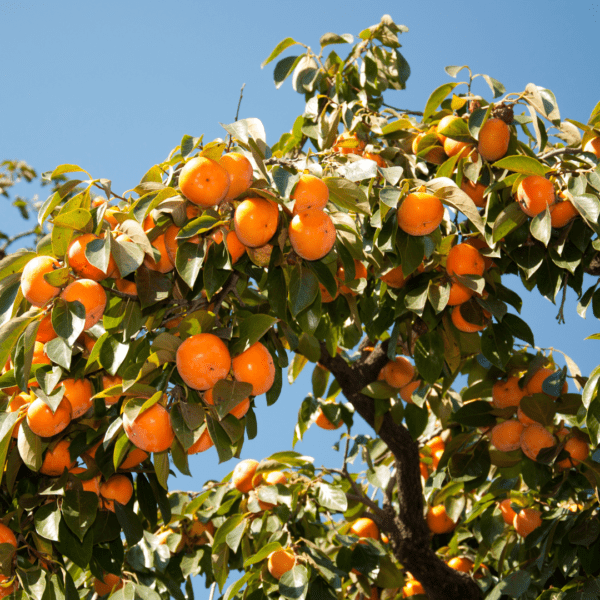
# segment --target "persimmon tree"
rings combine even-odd
[[[408,30],[387,17],[354,36],[325,33],[319,53],[287,37],[263,64],[279,59],[273,72],[278,88],[289,77],[306,104],[290,130],[269,148],[262,123],[254,117],[225,125],[224,140],[187,136],[134,187],[121,195],[74,163],[42,175],[54,190],[40,208],[36,233],[49,230],[33,250],[15,251],[0,262],[2,401],[0,432],[1,596],[13,593],[41,600],[111,594],[113,598],[192,598],[191,578],[202,574],[213,598],[390,598],[425,594],[431,599],[597,597],[600,573],[597,502],[600,466],[594,459],[600,433],[600,366],[585,378],[571,358],[559,369],[552,350],[537,348],[531,327],[518,316],[523,301],[502,279],[514,273],[534,296],[562,300],[558,314],[563,321],[567,287],[576,292],[582,317],[590,305],[599,318],[600,103],[586,124],[562,118],[553,92],[530,83],[523,92],[508,94],[500,82],[462,66],[445,69],[454,80],[434,89],[422,111],[396,109],[383,100],[386,90],[403,90],[410,73],[397,37]],[[269,406],[279,399],[285,368],[290,382],[312,367],[312,389],[299,407],[292,445],[312,426],[340,430],[340,465],[316,467],[312,458],[287,450],[258,461],[244,460],[222,481],[208,481],[200,492],[168,491],[171,469],[190,475],[188,456],[203,451],[207,460],[230,461],[240,456],[245,439],[268,434],[269,426],[257,422],[253,406],[263,393]],[[477,76],[489,83],[491,100],[471,92]],[[278,58],[292,46],[301,54]],[[335,50],[352,47],[345,58]]]

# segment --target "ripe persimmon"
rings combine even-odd
[[[141,463],[147,459],[149,455],[148,453],[134,446],[130,451],[125,458],[125,460],[119,465],[119,469],[125,470],[133,468]]]
[[[49,341],[58,337],[52,325],[51,314],[49,311],[40,321],[37,332],[36,336],[36,340],[43,344],[47,343]]]
[[[246,459],[239,462],[234,469],[232,476],[232,481],[237,490],[243,493],[247,493],[254,488],[253,481],[259,462],[253,459]]]
[[[126,505],[130,500],[133,494],[133,486],[130,480],[126,475],[117,474],[112,476],[100,486],[100,494],[103,499],[103,507],[111,512],[115,512],[114,503],[117,502],[122,505]]]
[[[378,540],[380,533],[379,528],[373,520],[369,518],[363,517],[354,521],[350,527],[350,533],[361,538],[369,538]]]
[[[165,233],[164,233],[157,236],[151,243],[152,247],[156,249],[160,252],[160,258],[157,262],[153,256],[146,255],[144,259],[144,264],[148,269],[162,273],[168,273],[174,269],[174,264],[170,259],[166,244]]]
[[[343,424],[343,420],[340,418],[336,424],[332,423],[327,417],[320,407],[316,415],[315,420],[315,424],[319,427],[326,430],[335,430],[340,428]]]
[[[7,526],[0,522],[0,544],[11,544],[17,550],[17,540],[15,535],[13,531]]]
[[[200,156],[191,159],[184,166],[179,175],[179,187],[183,195],[196,205],[206,208],[215,206],[225,199],[230,187],[230,177],[226,168],[210,158]]]
[[[194,389],[203,391],[213,387],[220,380],[226,377],[231,367],[231,359],[228,348],[222,340],[214,334],[206,333],[202,333],[189,336],[179,347],[176,354],[176,362],[178,371],[185,384]]]
[[[583,439],[576,437],[571,437],[565,442],[564,449],[570,456],[557,463],[558,467],[562,469],[568,469],[577,465],[588,457],[589,453],[589,446]]]
[[[34,306],[39,307],[45,306],[48,302],[60,293],[60,288],[49,284],[44,278],[44,274],[53,272],[55,270],[60,268],[60,264],[53,258],[49,256],[36,256],[26,264],[21,276],[21,282],[20,286],[23,295],[28,302]]]
[[[216,529],[211,521],[205,523],[196,518],[194,518],[186,528],[185,533],[192,543],[196,546],[204,545],[210,542],[206,534],[208,533],[213,538]]]
[[[317,209],[305,209],[295,214],[289,225],[288,230],[290,242],[294,250],[300,257],[310,261],[318,260],[327,255],[334,245],[336,240],[336,229],[329,215],[321,210]]]
[[[91,233],[85,233],[71,241],[67,251],[69,266],[80,278],[101,281],[112,275],[117,267],[115,261],[111,254],[106,271],[103,271],[91,263],[86,256],[86,249],[88,244],[101,238]]]
[[[600,159],[600,136],[595,136],[587,141],[583,149],[585,152],[589,152],[593,154]]]
[[[355,259],[354,260],[355,275],[353,280],[366,279],[367,277],[367,270],[363,263]],[[336,276],[340,283],[346,283],[346,276],[344,266],[340,265],[338,268]],[[347,286],[342,284],[340,287],[340,292],[355,295],[356,293]]]
[[[447,565],[451,568],[460,572],[469,573],[473,570],[474,562],[470,559],[466,557],[454,557],[447,561]]]
[[[19,582],[17,578],[13,578],[13,582],[8,583],[11,578],[5,575],[0,575],[0,599],[5,598],[10,596],[19,589]]]
[[[271,239],[276,232],[279,220],[279,210],[276,203],[260,197],[250,197],[243,200],[238,206],[235,211],[234,218],[234,226],[237,237],[241,244],[247,247],[255,248],[263,246]]]
[[[62,439],[54,447],[50,447],[46,452],[44,458],[40,471],[43,474],[50,476],[58,477],[63,473],[65,468],[69,470],[75,466],[76,461],[71,459],[69,450],[70,446],[70,440]]]
[[[523,508],[520,512],[516,514],[513,520],[513,525],[520,536],[526,537],[536,529],[542,525],[541,512],[538,510],[530,508]]]
[[[512,525],[515,517],[517,513],[513,510],[511,504],[511,500],[509,498],[502,500],[499,504],[499,508],[502,514],[503,519],[506,524]]]
[[[414,367],[407,359],[402,356],[398,356],[392,361],[390,361],[383,367],[382,372],[384,380],[392,387],[399,389],[405,386],[410,382],[414,375]]]
[[[569,200],[565,200],[555,204],[550,207],[551,221],[551,226],[555,228],[561,228],[565,226],[580,214]]]
[[[516,199],[523,212],[530,217],[534,217],[556,202],[556,197],[553,183],[544,177],[537,175],[531,175],[524,178],[518,185]]]
[[[123,415],[123,424],[125,432],[130,441],[138,448],[146,452],[162,452],[170,447],[174,439],[174,432],[171,425],[169,412],[160,404],[156,403],[133,419],[128,416],[127,411]]]
[[[106,305],[107,300],[106,293],[99,283],[90,279],[80,279],[73,282],[66,287],[61,294],[61,298],[70,302],[78,301],[84,306],[85,312],[85,320],[84,329],[89,329],[99,322],[103,315]]]
[[[187,455],[191,455],[203,452],[214,446],[214,442],[210,436],[208,429],[205,429],[197,440],[190,447],[187,451]]]
[[[442,221],[444,213],[444,208],[442,203],[439,198],[431,194],[423,192],[415,192],[406,196],[399,207],[397,213],[398,226],[405,232],[413,236],[421,236],[430,234],[439,226]]]
[[[471,198],[475,205],[479,208],[484,208],[487,202],[484,196],[484,193],[487,187],[479,182],[473,182],[465,177],[463,177],[460,188],[464,192]]]
[[[492,404],[497,408],[505,408],[513,406],[518,406],[521,400],[525,395],[525,391],[519,387],[519,377],[513,376],[505,380],[498,381],[493,385],[492,392]]]
[[[457,155],[461,158],[468,158],[473,162],[477,162],[478,158],[478,153],[473,143],[464,141],[458,141],[447,137],[443,144],[443,148],[448,157],[452,157]]]
[[[35,399],[35,396],[31,396],[28,394],[22,393],[15,396],[9,403],[7,408],[8,412],[18,412],[21,408],[27,404],[33,399]],[[20,422],[22,416],[13,429],[12,436],[13,438],[17,438],[20,427]]]
[[[124,584],[120,577],[111,573],[105,573],[102,580],[95,578],[94,581],[94,590],[99,596],[103,596],[112,592],[118,590],[122,588]]]
[[[406,579],[402,590],[404,597],[409,597],[419,595],[425,595],[425,590],[423,586],[420,582],[415,579]]]
[[[439,122],[436,127],[436,134],[439,140],[443,145],[447,138],[447,137],[439,132],[444,129],[452,123],[461,119],[461,118],[453,114],[443,116]]]
[[[539,368],[528,382],[525,388],[527,395],[531,395],[539,393],[544,393],[553,398],[557,397],[546,393],[543,389],[543,384],[546,379],[555,373],[554,370],[547,368]],[[568,392],[568,384],[566,381],[563,385],[561,393],[564,394]]]
[[[250,398],[245,398],[231,410],[228,412],[240,420],[248,411],[250,406]],[[213,391],[212,388],[204,391],[204,400],[210,405],[214,405]]]
[[[493,445],[502,452],[509,452],[518,449],[521,445],[521,436],[524,429],[523,424],[519,421],[515,419],[511,419],[503,422],[499,423],[492,428],[491,435],[491,440]]]
[[[460,331],[466,333],[472,333],[482,331],[487,327],[487,324],[478,325],[478,324],[468,322],[463,316],[461,310],[464,304],[456,306],[452,309],[451,318],[453,325]],[[486,319],[490,319],[491,314],[484,310],[484,315]]]
[[[399,393],[402,400],[403,400],[407,403],[413,403],[412,396],[415,391],[419,388],[421,384],[421,380],[416,380],[406,385],[401,388]]]
[[[338,297],[339,293],[339,289],[340,288],[336,289],[336,293],[334,297],[331,296],[331,295],[325,287],[324,285],[319,282],[319,287],[321,294],[321,302],[324,303],[328,303],[332,302]]]
[[[267,392],[273,385],[275,378],[275,368],[272,356],[267,348],[261,342],[257,342],[232,360],[232,366],[233,374],[236,380],[249,383],[253,386],[252,395],[256,396]]]
[[[271,553],[268,558],[268,571],[275,579],[279,580],[282,576],[284,574],[292,569],[296,563],[296,556],[290,549],[280,549]]]
[[[223,200],[233,200],[250,188],[253,180],[253,168],[251,162],[242,154],[238,152],[230,152],[222,156],[218,162],[229,174],[230,182],[229,188]]]
[[[177,240],[177,236],[181,228],[177,227],[176,225],[172,224],[165,230],[164,235],[164,244],[169,262],[173,265],[175,265],[178,246]],[[191,239],[186,241],[192,241]],[[162,261],[162,255],[161,258]]]
[[[319,178],[313,175],[307,174],[302,174],[290,197],[294,202],[294,215],[306,209],[324,209],[329,199],[329,190],[326,184]]]
[[[231,263],[234,264],[241,258],[246,251],[246,247],[240,242],[236,232],[232,230],[227,233],[226,238],[226,243],[227,249],[231,257]],[[210,237],[218,244],[222,243],[223,238],[223,234],[219,229]]]
[[[525,414],[519,405],[519,407],[517,411],[517,417],[520,422],[526,427],[535,423],[536,423],[536,421]]]
[[[448,533],[456,527],[456,523],[449,517],[443,504],[429,507],[427,514],[427,524],[431,532],[438,534]]]
[[[68,400],[63,398],[53,414],[48,405],[41,399],[37,397],[29,406],[27,413],[27,423],[32,432],[41,437],[47,438],[63,431],[70,423],[72,416],[72,409]]]
[[[385,160],[380,154],[368,152],[364,152],[363,157],[365,159],[371,160],[375,162],[379,167],[383,168],[387,168],[387,164]]]
[[[398,265],[398,267],[393,268],[380,277],[380,280],[387,284],[389,287],[397,289],[402,288],[406,282],[406,279],[403,274],[402,267]]]
[[[86,379],[70,379],[62,380],[61,385],[65,387],[64,397],[70,402],[72,409],[72,419],[78,418],[87,412],[91,407],[93,403],[92,397],[94,392],[90,380]]]
[[[510,128],[504,121],[498,118],[489,118],[480,130],[477,150],[484,160],[492,162],[498,160],[504,156],[507,152],[510,140]]]
[[[345,155],[350,154],[354,154],[361,155],[366,145],[366,144],[363,140],[359,139],[358,135],[354,132],[344,132],[335,139],[333,150]]]
[[[449,306],[456,306],[464,303],[467,301],[473,296],[475,292],[469,288],[468,288],[459,282],[454,281],[451,283],[449,296],[447,304]]]
[[[544,426],[539,423],[535,423],[524,428],[521,437],[520,445],[524,454],[533,460],[537,460],[537,457],[540,451],[544,449],[553,447],[555,445],[556,441],[554,437]]]
[[[100,475],[94,476],[90,478],[86,476],[88,471],[88,469],[81,467],[74,467],[69,470],[70,473],[74,475],[82,475],[85,477],[83,478],[76,477],[81,482],[83,491],[92,492],[99,496],[100,494],[100,481],[101,477]],[[68,484],[67,488],[68,487],[73,484]]]
[[[459,243],[451,248],[448,254],[446,264],[446,271],[450,276],[459,275],[473,275],[482,276],[485,268],[483,256],[475,247],[470,244],[464,243]]]
[[[103,374],[102,379],[102,387],[104,390],[118,385],[122,385],[123,381],[121,376],[117,375],[112,376],[107,374]],[[104,401],[107,406],[111,406],[118,402],[121,397],[120,395],[112,395],[104,398]]]

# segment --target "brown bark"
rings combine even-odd
[[[396,423],[388,414],[384,419],[377,435],[386,443],[396,460],[396,474],[398,501],[398,510],[394,509],[389,503],[385,505],[382,513],[374,516],[383,530],[388,533],[396,559],[424,586],[430,600],[477,600],[482,597],[478,586],[470,577],[448,567],[432,550],[430,540],[431,535],[423,515],[423,494],[420,477],[418,445],[404,426]],[[357,362],[350,365],[340,356],[331,357],[322,342],[320,363],[328,369],[337,379],[345,396],[360,416],[373,428],[375,424],[375,410],[373,400],[360,392],[364,387],[377,379],[380,370],[388,362],[386,342],[376,347],[373,352],[363,355]]]

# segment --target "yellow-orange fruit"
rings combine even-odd
[[[336,238],[336,229],[329,215],[318,209],[305,209],[295,214],[288,228],[289,239],[294,250],[301,258],[312,261],[321,259],[333,248]]]
[[[315,176],[308,174],[302,174],[290,197],[295,201],[294,210],[295,214],[307,209],[323,209],[327,204],[329,197],[329,190],[326,184],[322,180]]]
[[[115,512],[114,503],[117,502],[123,505],[127,505],[133,494],[133,486],[129,478],[124,475],[117,474],[112,476],[100,486],[100,495],[102,496],[104,508],[112,512]]]
[[[381,281],[385,282],[389,287],[397,289],[402,288],[406,282],[406,279],[403,274],[401,265],[392,269],[380,277]]]
[[[23,295],[28,302],[34,306],[39,307],[46,305],[49,301],[60,293],[60,288],[51,285],[43,278],[44,274],[53,272],[55,270],[60,268],[60,264],[53,258],[48,256],[37,256],[30,260],[26,265],[21,276],[21,282],[20,286]]]
[[[40,322],[36,336],[36,340],[43,344],[48,342],[57,337],[57,335],[52,325],[51,314],[49,311],[40,321]]]
[[[439,226],[443,219],[444,209],[443,205],[439,198],[431,194],[423,192],[414,192],[405,197],[397,211],[397,218],[399,227],[405,232],[414,236],[421,236],[430,234]]]
[[[231,410],[228,412],[240,420],[248,411],[250,406],[250,398],[245,398]],[[209,389],[204,392],[204,400],[210,405],[214,405],[213,390]]]
[[[27,404],[31,401],[31,397],[27,394],[22,393],[15,396],[10,402],[7,408],[8,412],[18,412],[23,406]],[[20,422],[21,418],[16,424],[13,430],[12,435],[13,438],[17,438],[20,427]]]
[[[461,309],[463,304],[456,306],[452,309],[451,318],[452,322],[456,328],[460,331],[467,333],[472,333],[482,331],[488,326],[485,324],[479,325],[469,322],[462,316]],[[484,310],[484,314],[488,320],[491,315]]]
[[[247,493],[254,488],[253,481],[259,462],[253,459],[245,459],[237,464],[232,475],[232,481],[237,490],[243,493]]]
[[[403,597],[409,597],[419,595],[425,595],[425,590],[422,584],[418,581],[414,579],[407,579],[403,588]]]
[[[483,256],[475,247],[470,244],[464,243],[460,243],[451,248],[447,256],[446,269],[450,276],[459,275],[475,275],[482,276],[485,268]]]
[[[101,476],[100,475],[87,479],[82,479],[78,478],[81,482],[83,491],[92,492],[99,496],[100,494],[100,482]],[[69,472],[74,475],[79,475],[87,473],[87,469],[80,467],[75,467],[69,470]],[[68,484],[69,489],[71,484]]]
[[[295,566],[296,560],[295,554],[291,550],[281,549],[271,553],[268,558],[268,568],[269,572],[275,579],[279,580],[283,574],[291,570]]]
[[[339,428],[343,425],[343,420],[340,418],[336,424],[332,423],[326,416],[324,412],[319,408],[316,415],[315,420],[315,424],[319,427],[326,430],[335,430]]]
[[[61,298],[70,302],[78,301],[84,306],[85,312],[85,323],[84,328],[89,329],[99,322],[103,315],[107,303],[106,293],[99,283],[90,279],[80,279],[73,282],[66,287],[61,294]]]
[[[29,405],[27,413],[27,423],[32,432],[41,437],[50,437],[64,430],[70,423],[72,416],[72,409],[68,400],[63,398],[53,414],[48,405],[42,399],[38,398]]]
[[[400,395],[401,399],[408,403],[413,403],[412,394],[419,388],[421,384],[421,380],[417,380],[407,384],[400,389]]]
[[[503,157],[507,152],[510,140],[510,128],[503,120],[496,118],[489,118],[480,130],[479,134],[478,151],[482,158],[488,161],[496,161]]]
[[[137,447],[147,452],[162,452],[170,447],[174,439],[174,432],[171,425],[169,412],[161,405],[157,403],[137,416],[135,419],[131,419],[125,412],[123,415],[123,423],[125,432],[130,441]]]
[[[470,573],[473,569],[474,565],[473,561],[465,557],[453,557],[446,563],[449,567],[455,570],[466,573]]]
[[[520,182],[517,189],[517,201],[525,214],[531,217],[534,217],[555,203],[556,197],[553,183],[541,176],[537,175],[530,175]]]
[[[597,136],[592,138],[586,143],[584,148],[583,148],[585,152],[589,152],[593,154],[600,159],[600,137]]]
[[[19,584],[18,579],[15,578],[12,583],[8,584],[10,578],[5,575],[0,575],[0,599],[5,598],[10,596],[19,589]]]
[[[168,252],[165,238],[165,234],[159,234],[151,243],[151,245],[160,252],[160,258],[157,262],[154,258],[147,255],[144,259],[144,264],[148,269],[162,273],[167,273],[174,269],[174,264],[171,260]]]
[[[253,170],[251,162],[242,154],[237,152],[231,152],[223,155],[218,162],[229,174],[230,182],[229,188],[223,200],[233,200],[250,188],[253,180]]]
[[[497,408],[505,408],[513,406],[518,406],[521,400],[525,395],[525,391],[520,388],[518,383],[520,379],[517,377],[509,377],[506,381],[500,380],[495,383],[492,389],[492,404]]]
[[[355,274],[353,280],[366,279],[367,277],[367,270],[363,263],[355,259],[354,262]],[[341,284],[346,282],[346,276],[344,266],[340,265],[338,268],[336,276]],[[340,292],[348,294],[355,295],[355,292],[346,285],[340,285]]]
[[[499,508],[502,514],[503,519],[506,524],[511,525],[513,524],[514,518],[516,516],[516,512],[512,508],[511,504],[511,500],[507,498],[499,503]]]
[[[492,428],[491,437],[492,444],[499,450],[503,452],[509,452],[518,449],[521,445],[521,436],[524,428],[521,422],[515,419],[511,419],[498,424]]]
[[[555,204],[550,207],[551,221],[551,226],[555,228],[562,228],[579,215],[577,210],[572,203],[567,200]]]
[[[186,529],[185,533],[191,540],[195,546],[206,545],[209,541],[207,536],[207,532],[212,537],[214,536],[215,528],[211,521],[204,523],[196,518],[195,518]]]
[[[205,429],[196,442],[193,443],[187,451],[187,455],[191,455],[203,452],[214,446],[214,442],[210,436],[208,429]]]
[[[549,432],[540,423],[535,423],[524,428],[521,437],[521,448],[524,454],[533,460],[536,460],[540,451],[546,448],[550,448],[555,445],[555,437]]]
[[[65,387],[64,397],[70,402],[72,409],[72,419],[78,418],[87,412],[91,407],[93,403],[92,397],[94,392],[90,380],[86,379],[66,379],[60,384]]]
[[[105,573],[103,579],[103,580],[98,579],[94,579],[94,591],[100,596],[105,595],[122,588],[124,584],[120,577],[111,573]]]
[[[443,145],[447,138],[447,137],[439,132],[451,124],[451,123],[460,119],[461,118],[457,116],[452,114],[451,115],[447,115],[442,118],[439,122],[436,127],[436,134],[439,140]]]
[[[518,534],[525,538],[536,529],[541,526],[542,522],[541,516],[541,512],[535,509],[529,508],[524,508],[514,517],[513,524]]]
[[[427,524],[430,530],[435,534],[441,534],[450,532],[456,527],[456,523],[449,517],[443,504],[430,507],[427,513]]]
[[[547,393],[543,391],[543,384],[546,379],[555,373],[552,369],[542,368],[535,372],[535,373],[528,382],[525,388],[527,395],[532,395],[538,393]],[[568,392],[568,385],[565,380],[561,393],[564,394]],[[545,394],[553,398],[557,397],[549,394]]]
[[[342,154],[354,154],[361,155],[366,145],[366,144],[363,140],[359,139],[356,133],[344,132],[339,135],[334,143],[333,150]],[[346,146],[342,145],[344,144],[349,144]]]
[[[526,427],[535,423],[536,423],[536,421],[527,416],[523,411],[519,405],[519,407],[517,411],[517,417],[520,422]]]
[[[88,261],[85,253],[88,244],[93,241],[100,239],[99,237],[91,233],[86,233],[73,240],[69,245],[67,254],[70,268],[81,278],[90,279],[96,281],[100,281],[109,277],[113,274],[117,267],[114,258],[110,256],[108,265],[106,271],[101,270]]]
[[[219,204],[226,196],[230,186],[230,177],[226,168],[210,158],[204,157],[195,157],[186,163],[179,174],[179,187],[183,195],[196,205],[206,208]]]
[[[248,247],[254,248],[264,246],[273,236],[277,229],[279,218],[279,210],[276,203],[259,197],[250,197],[243,200],[238,206],[235,211],[234,218],[234,228],[240,243]]]
[[[207,333],[202,333],[189,336],[179,347],[176,354],[176,362],[178,371],[185,384],[194,389],[203,391],[213,387],[217,382],[227,376],[231,367],[231,359],[228,348],[222,340],[213,334]]]
[[[564,470],[575,466],[588,457],[589,453],[589,445],[583,440],[577,437],[571,437],[565,442],[564,449],[569,455],[569,457],[558,462],[557,465]]]
[[[120,278],[115,280],[116,289],[124,293],[137,296],[138,294],[136,282],[121,278]]]
[[[475,292],[469,288],[458,282],[454,281],[451,284],[449,297],[447,305],[450,306],[456,306],[462,304],[467,301],[473,296]]]
[[[13,531],[7,526],[0,522],[0,544],[11,544],[17,550],[17,540],[15,535]]]
[[[405,386],[410,382],[414,375],[414,367],[407,359],[401,356],[397,356],[393,361],[389,361],[382,369],[383,376],[388,385],[393,387],[399,389]]]
[[[464,176],[461,183],[461,190],[465,192],[473,201],[478,208],[482,208],[486,206],[486,200],[484,196],[485,191],[487,186],[484,185],[478,182],[472,182]]]
[[[363,158],[374,161],[378,166],[382,168],[386,168],[388,166],[385,160],[381,155],[374,153],[368,152],[363,153]]]
[[[275,368],[272,356],[266,347],[258,341],[252,346],[236,357],[232,359],[232,368],[235,380],[249,383],[253,386],[252,395],[256,396],[267,392],[273,385],[275,378]]]
[[[117,375],[111,376],[105,373],[102,377],[102,385],[103,391],[117,385],[122,385],[123,381],[121,376]],[[122,396],[116,395],[104,397],[104,401],[107,406],[111,406],[118,402],[121,397]]]
[[[226,236],[226,245],[231,258],[232,265],[236,263],[246,251],[246,247],[240,242],[235,231],[229,231]],[[218,244],[222,243],[223,237],[222,231],[218,230],[210,237]]]
[[[363,517],[358,519],[353,522],[349,530],[351,534],[355,535],[361,538],[379,539],[380,532],[378,527],[372,519]]]
[[[177,236],[180,232],[180,228],[173,224],[168,227],[164,233],[164,245],[169,262],[175,266],[178,247]],[[198,235],[191,239],[186,241],[197,243],[199,239]]]
[[[72,460],[69,453],[70,441],[62,439],[54,447],[47,450],[40,470],[41,473],[50,476],[60,476],[63,472],[65,468],[68,470],[74,467],[76,461]]]
[[[138,465],[147,459],[149,455],[148,453],[138,448],[134,447],[128,454],[123,462],[119,465],[119,469],[128,470],[126,469],[131,469]]]
[[[469,158],[472,162],[476,162],[478,159],[478,153],[473,143],[462,141],[458,141],[447,137],[443,144],[444,152],[450,157],[457,155],[461,158]]]

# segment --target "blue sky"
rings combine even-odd
[[[239,118],[256,117],[264,122],[269,144],[275,143],[303,110],[303,97],[293,91],[289,82],[276,91],[272,79],[273,63],[261,71],[260,64],[281,39],[290,36],[317,49],[319,37],[326,32],[358,34],[361,29],[378,22],[385,12],[411,30],[400,39],[412,72],[405,91],[388,93],[387,102],[398,107],[421,111],[432,89],[450,80],[444,66],[469,64],[475,73],[486,73],[502,82],[508,91],[520,92],[530,81],[554,91],[562,116],[585,122],[600,97],[598,70],[598,5],[591,1],[466,2],[334,1],[326,0],[238,2],[107,0],[100,2],[3,1],[0,6],[2,72],[0,158],[24,159],[42,173],[62,163],[78,163],[95,177],[110,178],[118,194],[134,187],[149,167],[164,159],[185,133],[210,139],[226,134],[218,124],[233,122],[241,85],[246,84]],[[538,345],[559,347],[577,361],[585,375],[597,364],[598,342],[581,340],[587,335],[600,331],[600,325],[590,313],[586,322],[575,314],[575,296],[570,289],[566,326],[555,325],[556,307],[536,294],[525,294],[524,318],[530,322]],[[258,399],[259,438],[246,444],[243,455],[258,458],[290,447],[299,404],[309,388],[309,375],[303,375],[292,388],[285,388],[277,404],[267,409],[264,397]],[[330,449],[338,434],[312,428],[296,450],[316,457],[316,464],[339,464],[342,458]],[[193,459],[194,480],[179,476],[172,487],[196,489],[208,478],[220,478],[233,468],[233,463],[218,466],[214,450]],[[16,211],[3,207],[3,228],[16,233],[25,228]],[[492,99],[487,86],[481,79],[473,91]],[[18,193],[32,195],[32,186],[20,186]],[[522,290],[513,276],[506,283]],[[355,433],[369,431],[358,423]]]

